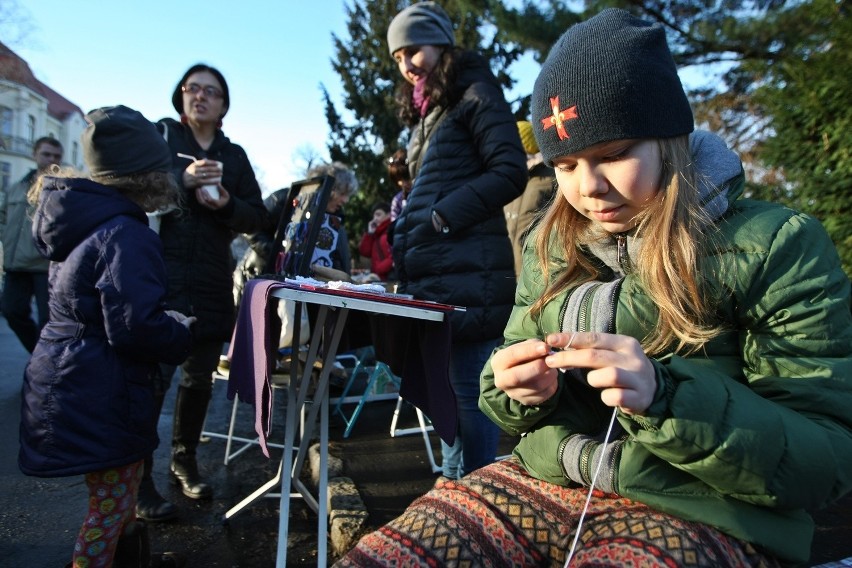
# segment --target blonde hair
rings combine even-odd
[[[79,178],[90,179],[102,185],[114,188],[120,193],[138,205],[146,212],[151,212],[167,209],[174,205],[180,205],[182,201],[179,190],[172,173],[160,172],[155,171],[118,177],[100,176],[89,176],[70,168],[61,168],[53,166],[40,176],[28,191],[27,198],[31,204],[36,204],[43,188],[45,177]]]
[[[675,352],[693,353],[722,331],[721,324],[714,322],[712,298],[701,279],[701,272],[697,270],[700,258],[714,243],[713,221],[704,211],[696,183],[696,175],[690,156],[688,135],[658,140],[661,158],[661,182],[656,197],[639,216],[636,232],[644,240],[637,258],[632,259],[636,275],[659,310],[659,316],[652,332],[640,340],[646,352],[652,355],[671,349]],[[597,279],[600,275],[598,268],[581,250],[582,245],[588,243],[594,227],[591,221],[577,212],[566,200],[557,198],[553,200],[540,223],[534,242],[540,268],[543,274],[545,291],[531,306],[530,313],[535,320],[549,301],[568,288]],[[554,243],[560,243],[565,249],[565,268],[550,282],[550,272],[556,268],[551,261],[549,252]]]

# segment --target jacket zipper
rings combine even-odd
[[[623,273],[626,274],[630,272],[630,261],[627,246],[627,236],[622,233],[615,235],[617,246],[617,262]]]

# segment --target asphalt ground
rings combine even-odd
[[[158,430],[163,442],[155,455],[155,480],[162,493],[180,509],[177,521],[150,525],[153,550],[182,552],[187,558],[187,568],[269,568],[275,565],[278,527],[278,499],[259,499],[224,525],[221,518],[226,511],[275,474],[281,450],[273,450],[272,459],[265,458],[257,447],[253,447],[226,466],[222,463],[225,441],[213,437],[199,448],[199,465],[216,490],[213,501],[194,501],[186,498],[167,480],[168,452],[175,390],[172,385]],[[18,434],[21,377],[28,355],[0,316],[0,568],[61,568],[69,561],[75,537],[86,511],[86,489],[82,477],[43,479],[24,476],[17,468]],[[389,437],[394,401],[368,403],[348,439],[343,439],[343,421],[332,417],[330,432],[330,453],[342,459],[343,474],[353,480],[369,515],[364,530],[371,530],[398,516],[411,501],[428,490],[435,481],[421,436]],[[818,526],[815,537],[811,565],[852,557],[852,495],[848,495],[830,508],[815,514]],[[302,500],[292,500],[287,565],[297,568],[317,565],[316,517]],[[206,429],[225,433],[233,404],[226,398],[226,383],[217,380]],[[250,405],[239,405],[236,434],[248,437],[253,434],[253,412]],[[273,421],[272,442],[282,435],[282,412],[277,413]],[[404,410],[402,427],[414,424],[413,410]],[[506,436],[501,440],[501,451],[508,452],[514,441]],[[283,410],[285,399],[281,390],[275,407]],[[439,444],[433,434],[431,445],[440,460]],[[335,561],[335,553],[329,545],[328,563]]]

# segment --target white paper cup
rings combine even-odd
[[[211,183],[203,185],[202,188],[212,199],[217,200],[220,198],[220,192],[218,186],[221,182],[223,171],[223,163],[216,160],[215,164],[217,164],[219,171],[219,177],[215,179]]]

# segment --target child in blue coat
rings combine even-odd
[[[80,177],[42,177],[30,191],[30,200],[38,203],[32,226],[36,247],[51,263],[49,273],[49,320],[26,368],[22,394],[19,465],[24,474],[43,477],[86,475],[89,509],[75,544],[72,567],[148,566],[140,556],[144,531],[135,520],[135,504],[144,458],[156,448],[158,440],[153,384],[161,362],[179,364],[189,352],[193,319],[166,309],[166,274],[159,237],[148,227],[146,213],[174,202],[178,193],[170,171],[172,159],[167,145],[154,126],[137,111],[121,106],[97,109],[86,116],[89,125],[80,137],[91,180]]]

